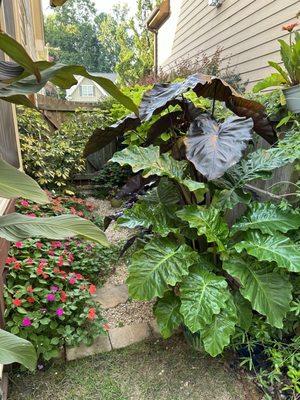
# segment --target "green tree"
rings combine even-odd
[[[114,70],[115,64],[115,59],[101,44],[98,39],[98,29],[99,23],[105,19],[106,13],[97,14],[95,3],[91,0],[70,0],[62,7],[55,9],[53,13],[46,18],[45,23],[45,37],[50,46],[50,54],[54,59],[67,64],[79,64],[84,65],[90,72],[110,72]]]
[[[120,82],[128,85],[136,83],[140,78],[148,74],[151,70],[153,66],[153,41],[152,34],[147,30],[146,23],[148,17],[153,8],[154,0],[137,0],[137,12],[133,19],[129,17],[128,9],[121,6],[116,6],[113,10],[113,14],[105,18],[99,25],[99,41],[105,49],[110,49],[115,56],[116,66],[116,72],[118,73]]]

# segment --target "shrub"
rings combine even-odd
[[[35,179],[42,186],[49,189],[64,189],[70,184],[75,174],[80,173],[84,171],[86,162],[82,155],[83,149],[87,139],[92,133],[96,127],[100,127],[112,121],[105,110],[101,110],[86,112],[83,110],[79,110],[62,125],[58,131],[52,132],[39,112],[29,109],[19,108],[18,110],[18,124],[19,128],[21,149],[25,172]]]

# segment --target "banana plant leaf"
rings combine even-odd
[[[24,215],[13,213],[0,217],[0,237],[1,237],[9,241],[18,241],[34,237],[41,237],[54,240],[60,239],[64,239],[72,237],[78,237],[97,242],[104,246],[108,246],[108,243],[104,233],[95,225],[91,221],[71,215],[61,215],[56,217],[40,218],[32,218]]]
[[[237,115],[241,117],[253,118],[254,124],[254,130],[271,144],[275,143],[277,139],[274,129],[269,122],[263,105],[254,101],[246,99],[240,96],[231,86],[221,79],[215,77],[202,74],[195,74],[188,77],[185,81],[167,84],[157,84],[150,90],[145,93],[143,97],[139,108],[141,121],[146,121],[150,119],[152,115],[157,114],[171,105],[178,104],[183,105],[182,95],[192,89],[198,96],[200,96],[225,102],[227,107]]]
[[[252,137],[252,133],[253,123],[252,119],[248,119],[236,117],[230,117],[223,123],[220,126],[209,114],[205,113],[196,118],[191,125],[187,135],[185,139],[187,159],[192,162],[197,170],[209,180],[220,178],[227,170],[238,162],[242,157],[243,153]]]
[[[35,369],[37,361],[37,355],[33,345],[28,341],[1,329],[0,330],[0,363],[5,365],[10,364],[16,362],[21,364],[27,368],[33,371]]]
[[[1,82],[4,81],[8,81],[15,78],[19,76],[24,72],[24,68],[14,62],[4,61],[0,61],[0,82]],[[0,87],[1,87],[1,83],[0,83]]]

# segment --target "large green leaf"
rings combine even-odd
[[[278,267],[287,269],[292,272],[300,272],[300,246],[293,242],[287,237],[278,233],[275,233],[271,236],[263,234],[257,231],[248,231],[244,240],[234,245],[235,249],[239,252],[246,250],[248,254],[252,255],[261,261],[273,261],[277,263]]]
[[[235,330],[235,326],[237,322],[237,318],[236,309],[234,304],[232,298],[230,298],[225,307],[218,315],[215,315],[212,323],[203,327],[200,332],[204,347],[207,352],[213,357],[215,357],[223,352],[223,350],[230,342],[230,337],[234,334]]]
[[[178,210],[178,206],[174,205],[166,205],[159,203],[155,205],[150,205],[146,202],[142,201],[137,203],[130,209],[125,211],[123,215],[117,221],[120,226],[126,227],[131,229],[137,227],[152,228],[153,232],[157,233],[163,237],[167,236],[170,232],[179,233],[180,227],[180,220],[176,216],[176,211]]]
[[[63,215],[55,217],[41,218],[31,218],[17,213],[13,213],[0,217],[0,237],[1,237],[10,241],[19,241],[27,238],[36,237],[41,237],[51,239],[65,239],[74,236],[97,242],[105,246],[109,246],[104,233],[95,225],[90,221],[71,215]]]
[[[159,182],[158,186],[149,191],[144,195],[139,197],[148,204],[155,205],[159,203],[163,204],[167,206],[169,205],[173,205],[177,204],[180,200],[180,193],[178,187],[173,182],[168,179],[163,177]]]
[[[230,117],[223,123],[219,125],[217,121],[212,118],[209,114],[205,113],[196,118],[192,123],[185,139],[187,159],[192,162],[197,170],[209,180],[217,179],[223,175],[226,171],[240,160],[248,143],[252,139],[253,120],[236,117]]]
[[[231,256],[229,260],[224,262],[223,267],[230,275],[239,280],[242,286],[240,292],[245,298],[251,302],[253,309],[267,317],[267,322],[278,328],[283,328],[283,319],[289,310],[289,304],[292,298],[292,288],[287,275],[282,275],[273,271],[269,265],[264,265],[252,260],[248,259],[246,261],[241,258]]]
[[[239,291],[236,291],[233,296],[233,297],[237,312],[237,325],[243,329],[243,330],[248,331],[250,327],[252,322],[253,314],[252,310],[251,303],[242,296]]]
[[[10,81],[17,78],[18,77],[23,73],[24,69],[19,65],[13,62],[9,61],[0,61],[0,82]]]
[[[13,38],[2,31],[0,31],[0,49],[21,66],[29,72],[34,75],[39,82],[40,79],[40,72],[35,63],[22,46]]]
[[[46,84],[49,81],[58,86],[64,89],[67,89],[77,83],[75,76],[83,76],[94,81],[98,84],[109,94],[138,116],[138,110],[136,106],[130,98],[122,93],[113,82],[106,78],[98,76],[88,73],[84,67],[76,65],[66,65],[58,63],[58,64],[51,63],[48,67],[40,71],[40,78],[38,83],[35,76],[31,75],[0,88],[0,96],[3,100],[10,99],[15,96],[16,101],[23,101],[22,98],[30,94],[39,92]],[[36,65],[39,65],[37,61]]]
[[[225,278],[218,276],[213,273],[208,271],[201,266],[201,259],[199,265],[195,266],[187,277],[183,281],[180,286],[180,292],[181,306],[180,311],[183,316],[185,324],[193,334],[203,328],[206,325],[211,323],[215,314],[219,314],[221,309],[225,306],[230,294],[227,288],[227,283]]]
[[[181,184],[186,186],[189,190],[194,191],[205,188],[205,184],[189,179],[187,171],[188,165],[187,161],[176,161],[171,155],[167,153],[160,155],[160,147],[151,145],[145,148],[137,146],[130,146],[123,150],[114,154],[114,155],[110,161],[119,163],[121,166],[130,165],[133,171],[136,172],[143,170],[143,176],[148,177],[152,175],[165,176],[176,181]]]
[[[281,209],[276,205],[271,203],[260,203],[256,202],[251,204],[249,212],[236,223],[232,228],[233,232],[240,231],[238,230],[246,231],[250,229],[259,229],[262,233],[267,234],[272,234],[277,231],[284,233],[288,232],[290,230],[298,229],[300,226],[300,214],[294,214],[289,211],[285,211]]]
[[[28,341],[24,339],[18,337],[4,330],[0,329],[0,364],[10,364],[16,362],[21,364],[30,370],[34,370],[36,367],[37,359],[37,355],[33,345]]]
[[[287,83],[285,78],[279,73],[274,73],[272,74],[256,84],[252,89],[254,93],[256,93],[267,88],[272,87],[281,86],[286,84]]]
[[[207,208],[200,206],[194,205],[186,206],[177,212],[178,217],[184,221],[188,222],[191,228],[196,228],[199,235],[205,235],[208,242],[213,242],[217,244],[220,250],[224,250],[224,244],[225,240],[228,236],[229,232],[228,226],[220,214],[220,210],[213,208],[214,207]]]
[[[163,298],[158,300],[155,305],[153,310],[156,318],[159,329],[163,338],[166,339],[173,335],[174,330],[178,328],[182,322],[182,317],[180,313],[180,299],[176,296],[170,291],[166,292]]]
[[[30,177],[9,164],[5,160],[0,159],[0,196],[6,198],[13,198],[22,197],[33,201],[40,204],[44,204],[50,201],[49,200],[46,194],[34,180]]]
[[[196,262],[198,255],[188,245],[180,245],[167,238],[156,238],[147,243],[143,249],[138,251],[133,255],[129,269],[129,276],[127,280],[130,295],[137,300],[150,300],[155,297],[162,297],[170,284],[173,286],[182,280],[188,273],[189,267]]]

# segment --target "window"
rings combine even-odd
[[[92,85],[81,85],[80,88],[80,92],[82,97],[93,97],[94,95],[94,86]]]

